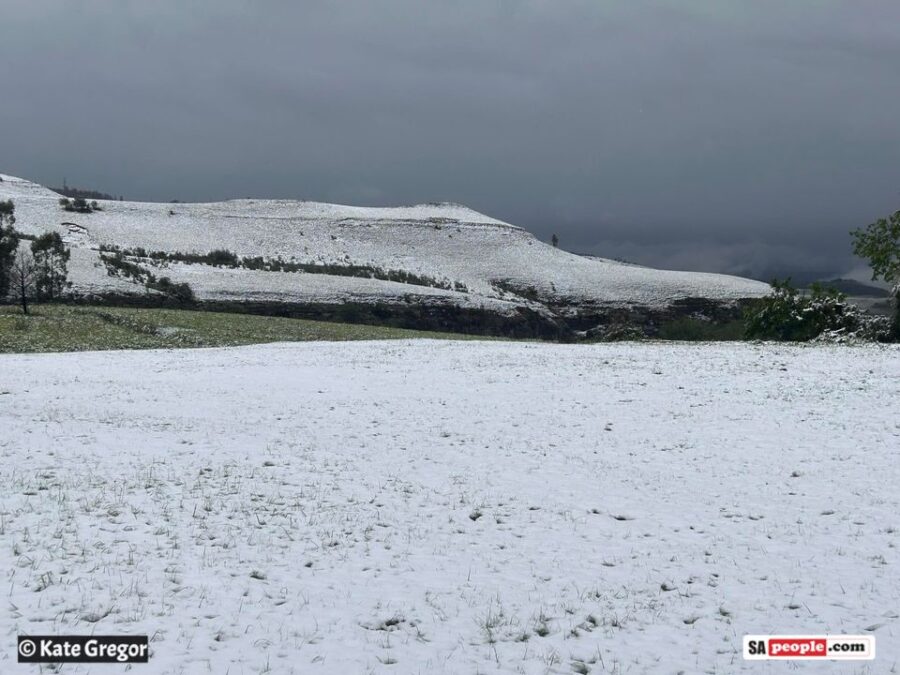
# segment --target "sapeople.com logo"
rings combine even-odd
[[[780,636],[750,635],[743,638],[743,659],[752,660],[775,659],[822,659],[845,660],[870,660],[875,658],[875,636]]]

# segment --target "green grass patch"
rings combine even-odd
[[[662,324],[659,329],[658,338],[665,340],[688,341],[736,341],[745,339],[744,332],[744,321],[737,319],[724,323],[706,321],[690,317],[682,317]]]
[[[412,330],[356,324],[348,324],[242,314],[167,309],[56,305],[34,305],[26,317],[17,306],[0,306],[0,353],[53,352],[124,349],[218,347],[286,341],[337,341],[426,338],[437,339],[485,339],[466,335]]]

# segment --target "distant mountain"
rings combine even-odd
[[[888,290],[851,279],[838,278],[836,279],[820,281],[819,283],[826,287],[833,288],[848,296],[859,297],[884,298],[889,297],[890,294]]]

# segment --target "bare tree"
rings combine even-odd
[[[10,270],[10,284],[13,295],[18,297],[22,307],[24,314],[28,314],[28,299],[33,294],[35,277],[37,273],[37,268],[31,252],[26,249],[20,248],[17,252]]]
[[[14,227],[16,220],[14,215],[15,207],[11,200],[0,201],[0,303],[4,300],[10,288],[10,275],[15,253],[19,245],[19,237]]]

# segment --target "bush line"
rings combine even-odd
[[[468,288],[462,283],[439,279],[402,270],[386,269],[369,265],[316,263],[302,263],[277,257],[269,258],[260,256],[240,257],[226,249],[217,249],[204,254],[179,252],[149,251],[141,247],[124,249],[114,245],[102,244],[99,248],[101,254],[115,254],[117,268],[124,270],[127,265],[138,266],[125,260],[125,257],[148,259],[156,263],[163,262],[178,262],[188,264],[200,264],[218,267],[239,268],[271,272],[298,272],[362,278],[370,278],[468,293]],[[111,256],[102,256],[106,260]]]

